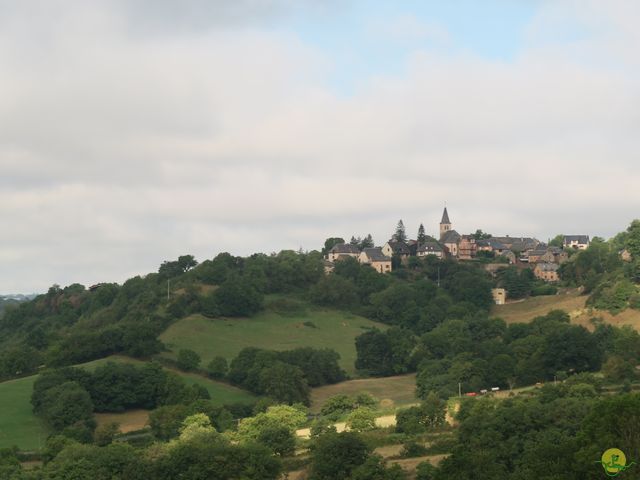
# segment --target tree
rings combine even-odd
[[[407,239],[404,223],[403,223],[402,219],[400,219],[397,225],[395,232],[393,236],[393,239],[398,242],[405,242]]]
[[[215,379],[223,379],[227,374],[228,370],[228,366],[227,361],[224,357],[218,356],[211,360],[207,366],[207,370],[210,376]]]
[[[349,414],[346,420],[346,424],[351,431],[362,432],[374,429],[375,427],[375,412],[371,409],[367,407],[358,407]]]
[[[422,244],[422,243],[426,242],[427,238],[423,224],[421,223],[419,226],[417,236],[417,240],[418,244]]]
[[[561,248],[564,246],[564,235],[562,234],[557,234],[553,239],[549,241],[548,245],[551,246]]]
[[[180,349],[177,356],[177,364],[180,369],[186,371],[191,371],[196,370],[199,366],[201,361],[201,357],[194,351],[189,349]]]
[[[276,454],[280,456],[285,456],[292,455],[295,450],[295,438],[294,434],[290,429],[283,425],[268,425],[260,431],[257,438],[258,442],[268,447]]]
[[[361,241],[358,246],[362,250],[365,248],[373,248],[374,246],[374,242],[371,234],[367,234]]]
[[[235,317],[253,315],[262,309],[263,295],[256,290],[252,283],[245,278],[237,275],[230,275],[227,279],[214,293],[219,309],[221,315]]]
[[[325,480],[348,479],[353,471],[359,466],[365,463],[371,451],[367,445],[358,434],[351,432],[342,432],[340,433],[328,433],[319,437],[312,449],[311,476],[310,480]]]
[[[474,232],[473,237],[475,240],[479,240],[491,238],[493,236],[489,233],[486,233],[481,230],[482,229],[477,229],[475,233]]]
[[[115,422],[109,422],[104,424],[97,427],[94,433],[94,441],[96,445],[101,446],[105,446],[111,444],[116,435],[120,433],[119,424]]]
[[[260,373],[260,386],[263,393],[279,402],[290,404],[298,403],[309,404],[309,398],[310,390],[306,380],[301,369],[297,367],[277,360],[273,365],[264,369]]]
[[[93,421],[93,405],[89,393],[81,386],[77,382],[69,381],[53,387],[49,389],[45,392],[40,412],[41,417],[54,431],[59,432],[65,428],[77,424],[91,425]]]
[[[335,245],[345,243],[344,239],[340,237],[330,237],[325,240],[323,249],[322,250],[322,254],[325,255],[332,249]]]
[[[626,246],[627,250],[630,252],[634,259],[640,258],[640,220],[637,219],[632,221],[630,225],[627,229]]]

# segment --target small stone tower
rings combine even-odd
[[[451,223],[448,215],[447,208],[445,207],[443,212],[442,219],[440,223],[440,239],[442,239],[447,232],[451,230],[452,225]]]

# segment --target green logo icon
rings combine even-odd
[[[595,462],[601,464],[604,469],[607,476],[614,477],[623,472],[635,464],[635,461],[628,465],[627,464],[627,460],[625,454],[620,449],[612,448],[605,451],[602,456],[600,462]]]

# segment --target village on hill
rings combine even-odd
[[[387,273],[402,265],[408,265],[412,257],[423,258],[430,256],[438,258],[468,261],[479,258],[494,259],[492,263],[487,263],[487,270],[493,272],[503,264],[518,265],[531,268],[536,278],[549,283],[559,282],[558,267],[568,259],[570,250],[585,250],[590,245],[590,237],[586,235],[563,235],[561,246],[547,244],[535,238],[519,236],[494,236],[478,231],[473,234],[460,234],[455,230],[445,206],[439,226],[439,239],[426,235],[422,223],[418,231],[418,236],[415,240],[407,238],[401,219],[395,233],[383,246],[374,247],[370,235],[363,240],[352,238],[351,242],[342,242],[334,244],[325,254],[325,272],[332,272],[336,262],[349,258],[354,258],[360,263],[369,265],[380,273]]]

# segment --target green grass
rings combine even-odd
[[[43,447],[49,433],[46,428],[32,412],[30,400],[34,383],[39,376],[36,375],[0,383],[0,448],[10,447],[16,445],[22,450],[37,450]],[[199,375],[167,369],[181,376],[188,385],[197,383],[205,387],[210,393],[212,402],[217,405],[233,403],[248,403],[256,398],[250,393],[224,383],[214,381]],[[143,361],[121,356],[112,356],[76,366],[88,370],[92,370],[110,361],[122,363],[143,364]]]
[[[34,382],[38,376],[33,376],[0,383],[0,448],[10,447],[15,445],[24,450],[37,450],[44,446],[48,433],[45,427],[32,412],[30,400]]]
[[[355,372],[354,364],[356,355],[354,338],[373,326],[384,330],[386,326],[355,315],[340,311],[316,309],[310,307],[296,315],[275,313],[267,311],[250,318],[228,319],[210,319],[200,315],[192,315],[173,324],[159,337],[172,351],[164,354],[174,360],[179,349],[190,349],[196,351],[201,357],[204,368],[215,356],[222,356],[229,361],[237,355],[240,350],[250,346],[276,350],[289,350],[299,347],[332,348],[340,354],[340,365],[352,376]],[[305,325],[305,322],[312,322],[313,326]]]
[[[315,413],[319,412],[323,404],[331,397],[339,394],[350,395],[356,395],[359,393],[368,393],[378,400],[377,409],[386,410],[417,403],[420,401],[416,396],[416,374],[398,375],[400,376],[363,379],[357,379],[320,387],[312,389],[311,398],[311,411]]]

